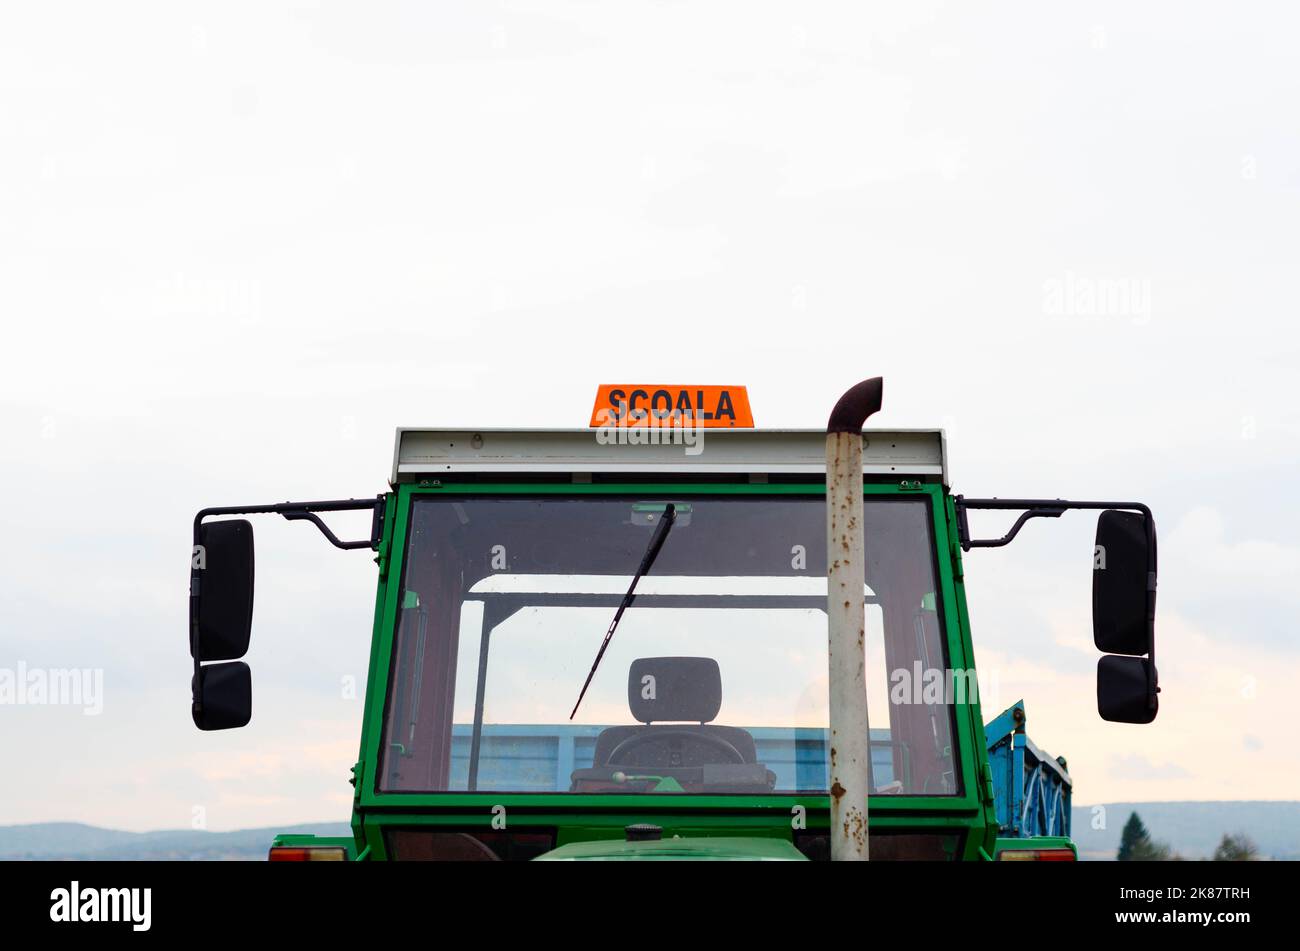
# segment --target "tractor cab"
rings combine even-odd
[[[468,807],[490,824],[492,806],[503,807],[507,831],[546,813],[556,846],[581,837],[623,835],[628,825],[715,831],[739,824],[816,848],[816,830],[826,822],[833,745],[829,737],[824,433],[708,429],[695,445],[599,444],[591,432],[402,432],[398,439],[385,635],[381,714],[371,721],[360,807],[376,806],[375,822],[387,828],[394,805],[421,803],[420,819],[463,822]],[[982,735],[957,605],[943,483],[943,439],[939,432],[869,434],[863,524],[870,542],[863,577],[872,787],[901,808],[957,818],[952,833],[923,840],[934,853],[956,856],[982,817],[976,761]],[[385,849],[400,857],[419,830],[410,826],[390,832]]]

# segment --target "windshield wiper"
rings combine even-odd
[[[665,508],[655,532],[649,543],[634,577],[616,612],[584,683],[569,719],[573,719],[581,703],[625,610],[632,604],[635,598],[635,591],[641,577],[648,572],[656,559],[675,520],[675,506],[670,502]]]

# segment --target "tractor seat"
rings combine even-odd
[[[640,724],[605,728],[597,737],[593,757],[593,769],[628,768],[635,770],[668,770],[730,764],[756,764],[757,754],[753,736],[745,729],[711,724],[721,708],[721,675],[715,659],[696,657],[637,658],[629,667],[628,700],[631,713]]]

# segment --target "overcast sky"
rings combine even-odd
[[[965,561],[978,661],[1008,703],[1024,697],[1034,740],[1071,761],[1077,801],[1300,798],[1300,750],[1294,735],[1300,601],[1300,409],[1295,378],[1300,362],[1300,113],[1295,8],[1286,4],[771,4],[504,4],[5,4],[0,15],[0,668],[101,668],[103,713],[58,706],[0,706],[0,823],[73,820],[124,828],[233,827],[348,818],[361,709],[341,685],[364,680],[376,577],[368,554],[333,550],[307,525],[259,521],[254,723],[246,730],[202,735],[190,724],[186,614],[190,520],[200,506],[370,495],[385,489],[395,425],[584,426],[602,381],[746,383],[759,426],[819,426],[844,387],[871,374],[885,377],[885,407],[873,426],[945,426],[958,493],[1144,499],[1161,526],[1160,664],[1163,712],[1150,728],[1103,724],[1095,714],[1089,599],[1093,520],[1081,513],[1030,525],[1010,549],[973,552]],[[1005,521],[990,515],[976,527],[1001,534]]]

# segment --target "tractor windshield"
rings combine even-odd
[[[829,769],[825,509],[822,496],[726,494],[663,497],[592,495],[468,496],[417,495],[413,498],[387,701],[380,791],[466,791],[612,793],[825,793]],[[868,696],[873,787],[881,794],[952,795],[960,792],[953,743],[953,701],[962,701],[963,678],[949,673],[937,585],[929,499],[875,496],[865,501]],[[670,502],[674,524],[621,619],[573,721],[569,718],[583,681]]]

